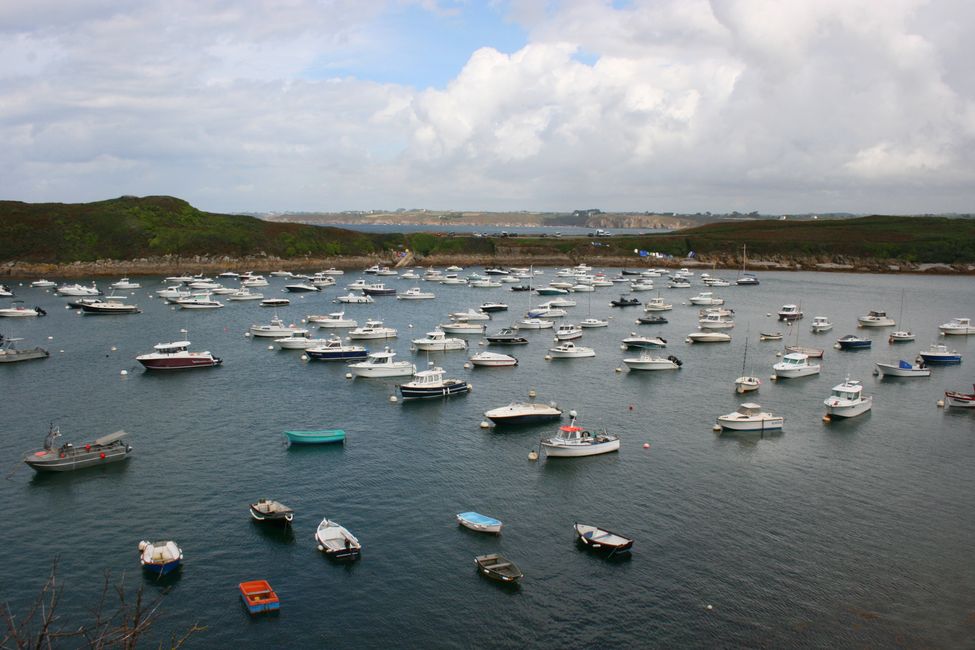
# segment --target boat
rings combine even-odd
[[[278,344],[280,350],[306,350],[314,347],[318,347],[327,343],[328,339],[311,338],[308,332],[295,332],[286,337],[274,339],[274,343]]]
[[[118,300],[108,299],[104,301],[99,301],[87,304],[83,304],[80,309],[85,315],[112,315],[117,314],[121,315],[128,314],[140,314],[142,310],[135,305],[125,304]]]
[[[699,328],[703,330],[730,329],[735,326],[735,321],[731,316],[715,312],[709,312],[699,319]]]
[[[241,301],[264,300],[264,294],[257,292],[252,292],[248,287],[244,287],[226,295],[226,299],[232,301]]]
[[[548,349],[548,354],[552,359],[567,358],[587,358],[596,356],[594,349],[589,347],[577,346],[572,341],[567,341]]]
[[[510,355],[485,351],[481,351],[473,355],[468,359],[473,366],[490,367],[494,367],[515,366],[519,363],[516,357]]]
[[[506,276],[510,274],[510,271],[502,268],[494,267],[496,268],[488,268],[484,270],[484,275],[493,275]]]
[[[975,334],[975,325],[972,324],[970,318],[953,318],[950,321],[939,326],[939,330],[942,335],[968,335]]]
[[[509,288],[513,292],[526,292],[531,290],[531,287],[529,285],[517,284],[519,285],[514,285]]]
[[[712,292],[706,291],[699,294],[688,299],[688,302],[693,305],[712,306],[724,304],[724,299],[714,296]]]
[[[249,511],[252,518],[257,521],[265,522],[289,524],[293,521],[294,513],[292,509],[277,501],[269,499],[259,499],[258,501],[249,505]]]
[[[882,377],[888,376],[897,377],[927,377],[931,375],[931,369],[922,363],[917,363],[913,364],[904,360],[900,360],[896,363],[888,363],[876,362],[877,374]]]
[[[608,320],[589,317],[580,321],[580,327],[585,328],[595,328],[608,327]]]
[[[564,308],[573,307],[577,305],[575,300],[559,297],[541,303],[540,307],[555,308]]]
[[[846,335],[837,340],[834,345],[835,349],[846,350],[869,349],[872,345],[872,341],[870,339],[850,334],[851,335]]]
[[[892,344],[899,343],[913,342],[916,338],[912,332],[908,330],[897,330],[890,333],[888,337],[888,343]]]
[[[308,329],[300,328],[293,324],[287,325],[275,314],[269,324],[252,324],[249,328],[249,332],[252,337],[277,338],[281,338],[298,334],[308,334]]]
[[[102,295],[102,293],[93,281],[92,286],[88,287],[78,284],[68,284],[62,285],[57,288],[56,293],[61,296],[72,297],[88,297]]]
[[[501,281],[486,278],[475,279],[471,278],[468,283],[471,288],[497,288],[501,287]]]
[[[286,284],[284,288],[286,291],[294,293],[304,293],[317,292],[322,291],[320,287],[310,283],[298,282],[299,283]]]
[[[209,293],[198,296],[191,296],[187,298],[180,298],[174,303],[182,309],[215,309],[224,307],[224,305],[218,301],[211,298]]]
[[[397,337],[397,329],[385,326],[382,321],[378,320],[368,319],[364,325],[353,329],[348,334],[348,339],[353,340],[386,339]]]
[[[767,341],[782,340],[785,336],[780,332],[760,332],[759,336],[759,340],[763,341]]]
[[[321,273],[328,276],[339,276],[344,275],[344,270],[341,270],[334,267],[331,267],[321,272]]]
[[[805,355],[810,358],[823,358],[825,350],[821,348],[817,348],[813,347],[796,345],[788,345],[783,347],[786,354],[791,353],[800,353]]]
[[[560,318],[567,315],[566,309],[548,306],[539,306],[539,307],[531,310],[526,314],[530,318],[541,318],[545,319]]]
[[[871,310],[868,314],[857,318],[858,327],[891,327],[896,325],[896,323],[892,318],[888,317],[885,311]]]
[[[445,378],[445,370],[439,366],[424,370],[416,371],[412,380],[398,386],[403,399],[435,398],[467,393],[471,391],[472,387],[467,381],[451,378]]]
[[[650,349],[665,348],[667,345],[667,341],[661,337],[652,337],[644,336],[631,332],[630,336],[622,339],[622,349]]]
[[[289,444],[321,444],[344,443],[346,436],[345,431],[340,429],[330,429],[328,430],[288,430],[283,433]]]
[[[324,552],[329,558],[354,560],[359,558],[361,553],[361,544],[353,534],[344,527],[328,518],[324,518],[318,527],[315,534],[318,550]]]
[[[437,326],[446,333],[457,334],[483,334],[486,328],[483,324],[464,321],[457,321],[450,323],[442,323]]]
[[[295,275],[290,271],[280,270],[269,272],[270,277],[276,277],[291,278]],[[224,273],[220,273],[220,277],[227,277],[234,278],[239,277],[239,274],[233,273],[228,274]]]
[[[475,531],[489,533],[500,534],[503,523],[499,520],[476,512],[463,512],[457,514],[456,517],[458,524]]]
[[[267,298],[261,300],[260,305],[262,307],[268,307],[273,308],[282,307],[290,305],[290,300],[285,298]]]
[[[409,361],[393,361],[396,353],[386,346],[385,350],[367,353],[367,360],[347,365],[348,369],[354,376],[367,378],[411,376],[417,372],[414,364]]]
[[[945,391],[945,405],[952,407],[975,408],[975,393],[971,393],[967,394],[955,391]]]
[[[413,339],[411,343],[415,349],[425,351],[467,350],[468,345],[464,339],[447,337],[444,331],[440,330],[435,330],[427,333],[424,338],[417,339]]]
[[[159,343],[154,346],[153,352],[137,356],[136,360],[148,370],[178,370],[218,366],[222,363],[222,359],[214,356],[209,351],[197,352],[189,352],[190,341],[181,340],[168,343]]]
[[[141,288],[141,284],[132,282],[127,278],[122,278],[118,281],[109,285],[111,289],[120,290],[130,290],[137,289]]]
[[[397,294],[397,300],[413,300],[434,299],[436,294],[430,292],[421,291],[420,287],[413,287],[402,293]]]
[[[145,571],[163,576],[170,573],[179,568],[183,559],[183,552],[173,540],[152,542],[143,540],[139,542],[140,563]]]
[[[792,321],[800,319],[803,317],[803,313],[797,304],[784,304],[777,313],[778,320],[783,321]]]
[[[717,423],[722,430],[739,431],[755,431],[759,432],[782,429],[784,422],[784,418],[761,410],[761,406],[755,403],[749,402],[740,405],[736,411],[717,417]]]
[[[25,339],[17,338],[6,337],[0,334],[0,363],[10,363],[37,359],[48,358],[50,355],[48,351],[39,347],[21,349],[16,347],[16,343]]]
[[[674,277],[668,284],[668,288],[673,289],[677,289],[690,288],[691,286],[689,281],[685,278],[679,277]]]
[[[650,315],[638,318],[636,322],[638,324],[651,325],[666,324],[668,323],[668,319],[662,316],[651,314]]]
[[[384,283],[372,283],[362,287],[361,291],[368,296],[391,296],[397,293],[395,288],[386,286]]]
[[[525,576],[518,567],[511,561],[502,555],[497,553],[492,553],[474,557],[475,565],[479,573],[493,580],[504,583],[515,583]]]
[[[357,325],[357,321],[353,319],[346,319],[344,311],[330,313],[326,315],[309,315],[305,318],[307,322],[316,324],[320,328],[355,328]]]
[[[802,353],[795,352],[786,354],[783,356],[781,361],[773,365],[774,378],[795,378],[818,374],[821,370],[821,365],[817,363],[809,363],[809,356]]]
[[[449,314],[449,318],[454,321],[464,322],[477,321],[486,321],[491,319],[490,314],[471,308],[462,312],[454,312]]]
[[[33,288],[51,288],[57,286],[55,282],[44,279],[33,281],[29,284]]]
[[[962,359],[962,355],[954,350],[950,350],[946,345],[940,344],[932,344],[928,350],[919,352],[919,358],[926,364],[931,365],[935,364],[942,365],[961,363]]]
[[[825,399],[824,403],[827,407],[827,417],[832,418],[838,417],[845,418],[854,417],[871,410],[873,397],[864,397],[862,393],[863,388],[860,381],[847,379],[844,382],[833,387],[831,395]]]
[[[688,334],[685,338],[685,343],[711,343],[730,342],[732,338],[730,335],[723,332],[707,330]]]
[[[537,318],[524,318],[514,325],[515,329],[521,330],[522,329],[546,329],[553,328],[554,324],[552,320]]]
[[[509,425],[531,424],[553,420],[559,420],[562,416],[562,410],[553,405],[540,404],[533,402],[525,403],[512,403],[506,406],[495,408],[485,412],[484,416],[498,426]]]
[[[643,350],[638,357],[633,357],[623,358],[622,361],[630,371],[676,370],[681,368],[682,363],[675,355],[670,355],[666,358],[652,355],[649,351]]]
[[[368,351],[365,347],[354,345],[345,345],[340,337],[331,337],[322,344],[306,349],[305,353],[310,359],[315,360],[329,361],[334,360],[338,361],[355,360],[359,360],[367,358]]]
[[[535,292],[539,295],[565,295],[569,292],[567,288],[563,288],[550,285],[549,286],[537,288]]]
[[[570,424],[560,426],[555,436],[541,440],[541,445],[548,457],[578,457],[589,456],[618,451],[620,447],[620,439],[617,435],[604,432],[598,433],[592,433],[577,425],[575,416],[572,411]]]
[[[117,431],[98,438],[92,441],[78,444],[66,443],[55,449],[55,442],[61,435],[59,428],[52,424],[46,436],[42,450],[30,452],[23,461],[34,470],[40,472],[62,472],[109,464],[125,460],[132,451],[132,447],[121,440],[128,434],[124,431]]]
[[[375,303],[374,299],[368,295],[355,294],[350,292],[349,294],[335,298],[333,302],[337,303],[354,304],[358,304]]]
[[[820,333],[828,331],[832,329],[833,325],[826,316],[814,316],[810,327],[811,333]]]
[[[745,271],[747,258],[746,251],[746,245],[743,244],[742,263],[742,268],[736,280],[736,284],[740,286],[755,286],[760,284],[758,279],[754,274]]]
[[[481,305],[479,309],[481,312],[490,313],[504,311],[508,311],[508,306],[506,303],[498,302],[486,302]]]
[[[252,275],[245,278],[242,278],[240,283],[242,287],[261,287],[268,286],[268,282],[263,276],[259,275]]]
[[[41,317],[46,315],[46,311],[39,307],[24,307],[21,301],[13,301],[10,307],[4,308],[0,308],[0,317],[14,318],[33,317]]]
[[[736,388],[736,392],[740,394],[757,390],[761,387],[761,380],[756,376],[745,375],[745,371],[747,362],[748,338],[746,335],[743,355],[742,372],[742,376],[740,376],[733,382]]]
[[[607,552],[611,555],[627,552],[631,550],[634,540],[608,530],[586,524],[576,522],[573,527],[577,537],[577,541],[591,550]]]
[[[564,341],[575,340],[581,338],[583,334],[583,330],[580,326],[573,324],[564,324],[559,326],[555,333],[555,339],[559,341]]]
[[[610,305],[613,307],[622,307],[637,306],[641,304],[640,299],[633,297],[629,297],[622,295],[617,299],[611,300]]]
[[[502,345],[523,345],[529,342],[527,338],[519,335],[516,330],[509,328],[503,328],[498,331],[485,337],[489,344]]]
[[[266,580],[256,580],[239,583],[239,589],[242,601],[251,615],[267,612],[279,611],[280,607],[280,601],[277,595]]]

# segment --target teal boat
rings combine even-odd
[[[334,430],[316,430],[294,431],[284,431],[285,436],[291,444],[313,444],[344,443],[345,437],[345,431],[336,429]]]

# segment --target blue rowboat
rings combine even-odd
[[[474,512],[464,512],[456,515],[458,523],[466,527],[479,532],[500,533],[502,525],[500,520]]]
[[[344,430],[339,430],[316,430],[294,431],[284,431],[284,434],[291,444],[322,444],[344,442],[345,438],[345,434]]]
[[[842,350],[853,350],[870,348],[872,344],[872,340],[852,335],[847,335],[837,340],[835,347]]]

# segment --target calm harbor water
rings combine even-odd
[[[873,361],[909,359],[938,339],[937,325],[957,316],[974,316],[975,289],[970,278],[764,272],[761,286],[714,289],[737,314],[731,344],[690,346],[682,338],[696,328],[697,308],[680,304],[707,287],[659,291],[674,307],[665,326],[637,326],[638,309],[611,309],[618,287],[578,295],[567,321],[612,316],[609,328],[587,331],[579,344],[596,348],[594,359],[545,361],[553,330],[527,333],[531,344],[514,349],[518,368],[464,369],[464,352],[410,353],[409,343],[455,312],[498,298],[511,305],[488,328],[510,325],[529,304],[526,293],[418,283],[438,295],[432,302],[377,298],[375,305],[345,305],[353,318],[381,317],[401,332],[392,347],[421,366],[432,360],[475,386],[471,394],[444,400],[392,404],[394,380],[347,380],[342,364],[301,362],[299,352],[268,350],[269,340],[244,337],[247,327],[274,314],[250,302],[211,311],[177,311],[151,296],[160,278],[140,278],[144,288],[131,293],[144,314],[93,318],[62,307],[67,299],[11,282],[19,298],[48,310],[46,319],[0,319],[0,332],[50,348],[51,359],[0,366],[5,519],[0,538],[6,557],[2,598],[21,610],[37,591],[57,555],[69,615],[86,611],[98,596],[105,569],[155,594],[169,587],[154,634],[162,640],[196,622],[207,627],[189,647],[386,647],[883,646],[971,647],[975,634],[975,564],[970,559],[975,530],[975,414],[935,407],[944,390],[969,390],[975,345],[960,336],[947,341],[966,356],[962,365],[936,368],[931,379],[881,380],[872,375]],[[592,458],[529,461],[527,455],[551,425],[501,431],[480,428],[484,410],[526,398],[531,387],[544,400],[578,411],[580,424],[621,434],[621,452]],[[36,475],[20,462],[25,452],[40,447],[50,420],[60,424],[65,441],[80,442],[121,428],[129,432],[134,456],[124,464],[55,476]],[[820,377],[768,382],[781,342],[758,342],[759,330],[784,329],[773,316],[783,303],[802,303],[799,343],[828,348]],[[746,336],[749,341],[746,369],[763,378],[761,390],[748,398],[787,419],[782,434],[766,437],[717,435],[713,419],[739,405],[731,382],[741,373]],[[196,350],[208,349],[224,359],[223,367],[173,375],[146,374],[133,359],[157,343],[180,338],[183,327]],[[685,366],[678,372],[621,373],[620,340],[632,331],[662,335]],[[903,324],[917,333],[917,343],[889,346],[885,330],[859,330],[874,340],[871,350],[844,353],[831,348],[836,338],[856,331],[856,316],[879,308],[898,318],[903,297]],[[862,380],[875,399],[873,412],[850,421],[823,424],[823,398],[847,376]],[[184,549],[185,563],[178,577],[161,584],[139,573],[137,541],[172,538]],[[349,527],[363,543],[362,561],[349,565],[329,563],[315,548],[314,529],[325,515]],[[576,548],[572,529],[573,521],[593,523],[636,538],[632,557],[608,561]],[[251,619],[239,603],[237,582],[267,578],[283,599],[280,616]],[[518,589],[505,589],[475,574],[473,556],[500,551],[516,561],[527,576]],[[321,294],[297,294],[279,314],[289,322],[340,309],[331,302],[358,275],[348,274]],[[297,510],[292,535],[274,532],[250,521],[246,505],[260,497],[276,498]],[[297,428],[345,428],[345,447],[286,448],[280,432]],[[456,526],[454,513],[473,509],[504,520],[502,536],[484,536]],[[829,334],[811,335],[807,324],[821,313],[837,324]],[[285,281],[272,279],[264,295],[278,295]],[[403,290],[417,283],[386,279]]]

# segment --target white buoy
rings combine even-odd
[[[782,356],[782,352],[781,351],[777,351],[775,354],[776,357],[780,357]]]
[[[622,368],[620,367],[616,367],[615,370],[615,372],[619,373],[622,372]]]
[[[774,375],[770,375],[769,379],[773,381],[777,380],[777,375],[773,374]]]
[[[348,379],[352,379],[353,377],[352,373],[346,373],[345,378]]]
[[[117,351],[117,347],[116,346],[112,346],[111,349],[112,352]]]
[[[574,418],[573,419],[577,417],[577,412],[573,409],[574,410],[570,410],[569,413],[570,418]]]
[[[766,316],[766,317],[770,317],[771,315],[771,313],[767,313]]]
[[[122,376],[126,376],[128,373],[128,371],[123,369],[123,370],[120,371],[120,375]]]
[[[467,362],[466,361],[463,365],[463,366],[465,369],[469,369],[471,366],[471,364]]]
[[[538,457],[538,453],[534,450],[530,450],[528,457],[530,461],[537,461]]]
[[[244,337],[249,337],[251,336],[250,332],[245,332],[244,335]]]
[[[485,420],[480,422],[480,428],[485,429],[490,427],[490,423],[489,422]]]
[[[945,402],[943,399],[939,399],[936,404],[940,408],[945,406]]]
[[[551,355],[546,354],[544,358],[547,362],[548,361],[552,359]]]
[[[48,336],[47,339],[49,340],[53,340],[54,337],[52,336]]]
[[[65,305],[65,309],[70,309],[70,306],[69,305]]]
[[[534,388],[530,388],[528,392],[528,397],[532,399],[533,399],[538,396],[537,395],[536,391]]]
[[[274,349],[273,345],[268,345],[268,350],[272,350]]]
[[[300,357],[300,360],[304,361],[308,361],[309,359],[309,358],[306,354],[302,354]]]
[[[712,610],[713,608],[714,607],[710,604],[706,605],[706,607],[707,610]]]
[[[389,401],[393,403],[397,402],[398,400],[399,399],[395,396],[397,395],[392,395],[389,397]]]
[[[822,418],[822,420],[824,423],[828,423],[831,421],[831,417],[829,414],[825,414]]]
[[[719,431],[721,430],[721,426],[719,424],[715,424],[712,428],[713,431]]]

